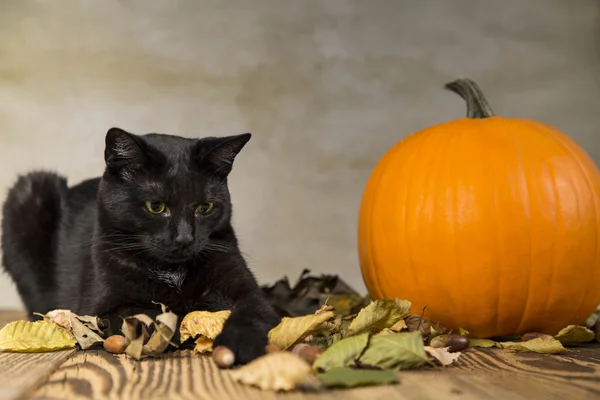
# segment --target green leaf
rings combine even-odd
[[[469,338],[470,346],[471,347],[475,347],[490,348],[495,347],[498,345],[495,341],[487,339],[475,338]]]
[[[373,370],[355,369],[347,367],[335,368],[323,374],[319,374],[318,378],[323,385],[327,387],[344,387],[349,388],[363,386],[370,386],[392,384],[398,383],[399,381],[397,374],[392,370]]]
[[[376,333],[385,328],[389,328],[408,315],[410,311],[411,305],[410,301],[397,299],[391,300],[376,300],[361,310],[348,327],[347,335],[351,336],[363,332]]]
[[[76,347],[77,342],[73,336],[67,330],[52,322],[40,320],[33,322],[20,320],[11,322],[4,326],[0,331],[0,351],[8,351],[29,353],[42,352],[48,352]]]
[[[590,342],[594,340],[595,336],[594,332],[583,326],[570,325],[560,331],[554,338],[558,340],[562,343],[583,343]]]
[[[562,346],[561,342],[555,339],[549,340],[545,340],[540,338],[536,338],[525,342],[497,342],[498,347],[505,349],[512,350],[518,352],[533,352],[547,354],[555,354],[564,352],[567,350]]]
[[[404,332],[371,338],[370,342],[367,348],[359,359],[360,363],[385,369],[395,368],[404,369],[416,368],[430,362],[424,348],[423,340],[419,331],[412,332]]]
[[[362,354],[369,341],[369,333],[364,333],[359,335],[346,338],[335,343],[324,352],[313,364],[313,369],[325,371],[335,368],[343,367],[351,364]]]

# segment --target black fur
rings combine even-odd
[[[161,310],[154,302],[163,303],[180,317],[193,310],[233,310],[214,346],[224,344],[235,352],[237,363],[246,363],[264,353],[268,331],[278,323],[278,316],[268,303],[240,252],[234,230],[230,222],[232,209],[227,181],[234,159],[250,138],[250,134],[196,140],[161,134],[135,135],[113,127],[107,132],[105,154],[106,168],[102,177],[68,187],[65,178],[49,172],[33,172],[19,178],[8,194],[3,207],[2,240],[3,265],[14,281],[29,313],[44,313],[53,309],[69,309],[80,315],[97,315],[108,318],[120,328],[119,317],[141,312],[154,316]],[[166,202],[166,212],[156,215],[147,211],[145,201]],[[214,213],[207,215],[196,212],[198,204],[214,203]]]

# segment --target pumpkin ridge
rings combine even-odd
[[[457,94],[465,100],[467,104],[467,118],[473,118],[482,119],[495,116],[478,84],[472,80],[467,78],[462,78],[445,84],[444,88]]]
[[[527,174],[525,168],[522,151],[517,141],[513,136],[512,140],[517,151],[519,163],[519,168],[520,174],[525,184],[527,203],[527,216],[529,227],[528,231],[529,235],[529,262],[528,275],[527,292],[525,306],[522,310],[521,316],[515,333],[521,332],[523,328],[522,325],[527,320],[526,316],[528,316],[528,311],[530,307],[531,299],[531,295],[533,255],[533,234],[531,228],[531,211],[532,207],[531,200],[531,191]],[[513,125],[517,125],[514,121],[507,119],[506,122]]]
[[[409,163],[409,169],[407,172],[408,178],[404,195],[403,204],[402,220],[404,227],[404,244],[409,264],[411,264],[409,269],[412,272],[413,264],[413,258],[411,257],[410,242],[407,234],[408,230],[408,220],[407,213],[409,196],[411,192],[411,187],[414,183],[413,174],[416,161],[420,160],[420,156],[425,142],[430,133],[425,133],[421,139],[420,143]],[[415,274],[411,273],[411,284],[421,292],[421,288],[417,284],[417,279]],[[418,297],[421,297],[420,292]]]
[[[586,184],[589,191],[592,194],[594,193],[593,187],[586,169],[579,158],[576,153],[573,152],[572,148],[553,132],[549,127],[544,124],[539,124],[553,140],[557,142],[574,160],[580,172],[585,179]],[[588,283],[579,303],[577,309],[580,310],[584,302],[588,295],[590,288],[592,285]],[[598,206],[596,197],[592,196],[593,202],[593,207],[592,208],[595,220],[598,220],[597,208]],[[596,266],[600,265],[598,246],[595,246],[595,254]],[[597,226],[594,230],[595,236],[595,242],[598,243],[598,231]],[[526,122],[529,126],[533,125],[530,120]],[[580,216],[580,210],[578,206],[578,213]]]

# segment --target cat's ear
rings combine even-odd
[[[251,133],[215,138],[207,138],[199,140],[196,146],[196,162],[204,169],[208,169],[214,174],[226,176],[231,172],[235,158],[242,149],[251,138]]]
[[[105,162],[108,168],[115,170],[124,168],[135,169],[143,166],[147,160],[147,154],[140,140],[135,135],[118,128],[111,128],[107,132],[105,140]]]

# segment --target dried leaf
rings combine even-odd
[[[322,371],[326,371],[335,368],[347,366],[353,364],[360,356],[368,345],[369,339],[369,333],[364,333],[359,335],[346,338],[335,343],[328,348],[323,353],[313,364],[313,369]]]
[[[375,337],[379,336],[383,336],[391,334],[398,333],[389,328],[384,328],[383,330],[378,333],[374,335]]]
[[[419,367],[429,362],[429,360],[424,348],[423,340],[419,331],[412,332],[404,332],[371,338],[369,345],[359,359],[360,363],[384,369],[394,368],[407,369]]]
[[[391,331],[398,332],[408,329],[408,327],[405,320],[403,319],[401,319],[389,328]]]
[[[469,346],[472,347],[477,347],[488,348],[497,347],[497,343],[495,341],[487,339],[473,338],[469,338]]]
[[[70,332],[53,322],[40,320],[35,322],[25,321],[13,321],[4,326],[0,331],[0,351],[24,352],[29,353],[54,351],[71,348],[75,347],[77,342]]]
[[[370,386],[392,384],[400,382],[395,371],[391,370],[371,370],[357,369],[346,367],[330,369],[329,371],[323,374],[319,374],[318,377],[323,385],[330,388],[338,387],[353,388],[351,387]]]
[[[337,314],[344,316],[350,315],[354,313],[358,312],[363,304],[364,298],[357,294],[324,294],[321,296],[325,297],[326,304],[332,305]]]
[[[467,336],[471,333],[470,332],[462,328],[459,328],[459,334],[462,336]]]
[[[594,332],[587,328],[583,326],[570,325],[561,330],[554,338],[564,344],[567,343],[582,343],[591,342],[595,336]]]
[[[295,388],[306,378],[311,374],[311,366],[301,358],[289,352],[281,351],[267,354],[256,359],[248,364],[230,372],[233,379],[241,383],[248,385],[256,386],[263,390],[288,391]]]
[[[212,340],[216,338],[222,331],[225,322],[229,317],[232,311],[226,310],[216,312],[200,311],[195,311],[187,314],[182,321],[180,325],[180,340],[182,343],[190,337],[194,338],[200,335]]]
[[[213,348],[213,340],[209,339],[204,336],[200,336],[196,341],[196,345],[194,349],[195,352],[200,354],[212,352]]]
[[[308,315],[300,317],[294,317],[292,318],[284,317],[278,325],[269,332],[268,337],[269,343],[273,344],[283,350],[288,348],[299,340],[303,339],[325,322],[335,317],[334,313],[330,311],[326,311],[315,315]]]
[[[80,316],[66,309],[56,309],[50,311],[44,315],[44,314],[34,313],[41,316],[45,319],[43,320],[54,322],[71,332],[83,350],[90,348],[93,345],[104,341],[103,337],[98,334],[106,332],[99,327],[99,322],[97,317],[91,316]]]
[[[375,333],[392,326],[409,314],[411,305],[410,301],[397,299],[391,300],[383,299],[385,300],[376,300],[361,310],[349,326],[347,334],[352,335],[363,332]]]
[[[126,350],[127,354],[136,360],[140,360],[149,356],[154,357],[164,352],[170,344],[176,346],[171,340],[177,327],[177,318],[176,314],[166,311],[166,307],[161,304],[163,312],[156,317],[156,321],[144,314],[138,314],[125,318],[121,330],[125,336],[130,342]],[[155,329],[150,336],[148,328],[154,326]]]
[[[523,342],[497,342],[498,347],[505,349],[512,350],[518,352],[533,352],[547,354],[555,354],[564,352],[567,350],[562,346],[561,342],[555,339],[551,340],[546,340],[538,338]]]
[[[428,354],[439,362],[441,365],[446,366],[451,364],[458,359],[461,354],[460,352],[449,353],[448,348],[435,348],[428,346],[423,347]]]

